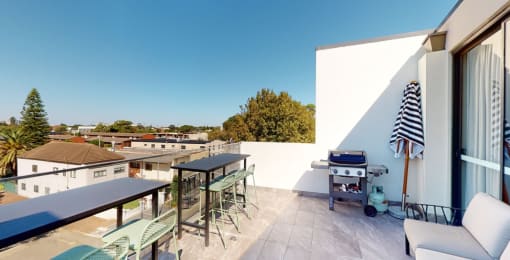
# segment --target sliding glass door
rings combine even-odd
[[[504,24],[505,38],[504,42],[505,54],[505,68],[504,72],[505,82],[505,116],[504,125],[503,150],[504,166],[502,178],[502,200],[508,204],[510,204],[510,22],[505,22]]]
[[[471,198],[478,192],[485,192],[501,200],[502,189],[503,135],[505,109],[510,109],[510,105],[504,107],[504,81],[505,74],[504,63],[504,30],[500,29],[470,48],[461,56],[462,62],[462,81],[461,134],[461,186],[461,206],[466,207]]]

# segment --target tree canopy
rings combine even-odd
[[[96,132],[111,132],[126,133],[143,132],[147,129],[145,129],[139,130],[144,127],[138,124],[135,128],[133,125],[132,121],[126,120],[116,120],[113,124],[109,125],[105,125],[104,123],[99,123],[97,124],[95,129],[93,130]]]
[[[294,100],[287,92],[281,92],[277,95],[274,91],[267,89],[263,89],[254,97],[249,98],[246,104],[241,107],[241,112],[227,119],[223,124],[224,131],[222,139],[236,141],[262,141],[285,142],[314,142],[315,130],[314,105],[303,105],[299,102]]]
[[[27,150],[29,146],[27,136],[24,132],[20,127],[9,127],[11,128],[6,128],[0,131],[0,136],[4,140],[0,144],[0,176],[10,173],[17,174],[17,163],[16,163],[18,155],[22,154]]]
[[[54,130],[54,132],[63,134],[68,132],[68,126],[66,124],[62,123],[57,126],[55,126],[53,130]]]
[[[43,102],[38,91],[34,87],[30,92],[27,97],[21,112],[21,116],[20,125],[26,137],[29,144],[29,148],[33,148],[45,144],[48,140],[48,136],[50,132],[50,127],[48,123],[47,114],[44,108]]]

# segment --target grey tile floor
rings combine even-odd
[[[360,204],[352,202],[335,202],[335,211],[329,211],[327,198],[321,197],[307,196],[284,190],[261,188],[257,190],[259,210],[252,209],[252,218],[242,214],[239,234],[231,222],[225,221],[225,236],[226,250],[224,247],[217,230],[213,228],[209,247],[205,247],[203,237],[199,237],[193,228],[186,228],[183,237],[179,242],[179,246],[182,250],[181,259],[255,259],[259,260],[272,259],[382,259],[412,259],[404,253],[404,234],[401,220],[394,219],[388,215],[379,215],[373,218],[366,217]]]

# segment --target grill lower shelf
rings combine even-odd
[[[329,174],[329,209],[334,211],[334,199],[346,199],[351,200],[360,201],[363,206],[368,205],[367,190],[367,178],[347,177],[344,178],[350,178],[354,180],[358,179],[358,185],[361,189],[360,192],[355,193],[348,190],[342,191],[341,187],[347,183],[343,183],[335,182],[334,177],[336,176]],[[354,181],[350,183],[354,183]]]

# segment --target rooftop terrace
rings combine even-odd
[[[386,215],[379,215],[374,218],[365,217],[360,204],[351,202],[336,202],[335,211],[328,210],[328,200],[324,197],[297,193],[285,190],[265,188],[257,189],[259,210],[252,210],[253,214],[251,219],[242,213],[240,234],[230,222],[226,220],[226,250],[216,230],[212,230],[210,247],[205,247],[203,238],[194,228],[186,227],[183,237],[178,243],[181,250],[181,259],[411,259],[404,253],[404,235],[401,221]],[[45,259],[58,254],[66,249],[82,243],[101,246],[101,235],[115,224],[99,220],[93,217],[57,230],[42,237],[33,239],[0,252],[0,258],[25,259]],[[172,247],[164,240],[160,240],[160,259],[173,259]],[[143,216],[151,217],[149,212]]]

